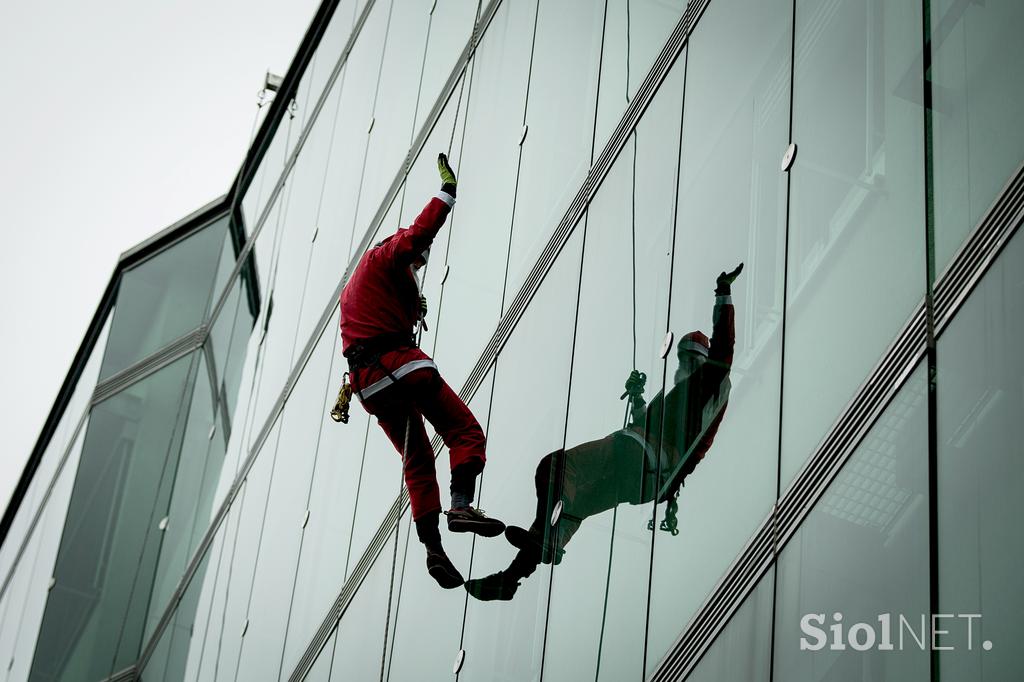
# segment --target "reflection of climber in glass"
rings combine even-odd
[[[465,583],[469,593],[480,600],[511,600],[521,580],[531,575],[540,563],[560,563],[567,544],[584,519],[626,502],[637,505],[653,501],[668,502],[661,529],[676,534],[676,497],[683,482],[710,449],[723,417],[730,392],[729,376],[735,340],[734,309],[731,300],[731,285],[743,268],[742,263],[730,272],[720,274],[716,281],[712,339],[697,330],[684,335],[677,346],[679,363],[672,388],[655,396],[647,405],[642,396],[647,377],[634,369],[627,380],[622,398],[631,401],[626,427],[603,438],[543,456],[536,469],[535,480],[537,500],[536,513],[529,529],[509,525],[505,532],[507,540],[519,550],[509,566],[502,571]]]

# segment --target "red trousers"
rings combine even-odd
[[[414,521],[426,513],[441,511],[440,495],[436,475],[434,454],[423,423],[423,417],[431,423],[449,450],[451,471],[464,466],[475,474],[482,470],[485,462],[485,436],[477,420],[465,404],[433,368],[417,369],[399,380],[397,384],[389,386],[366,399],[362,404],[369,414],[374,416],[400,455],[408,440],[403,466],[403,472],[409,495]]]

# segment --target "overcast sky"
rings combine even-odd
[[[4,509],[121,252],[226,192],[243,159],[256,111],[256,95],[267,69],[284,74],[320,0],[104,0],[33,3],[0,1],[0,140],[0,224],[4,233],[0,253],[0,312],[3,322],[0,394],[0,510]]]

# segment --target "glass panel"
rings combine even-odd
[[[324,418],[318,430],[310,430],[310,435],[318,435],[318,442],[309,446],[309,452],[316,454],[308,503],[309,518],[303,533],[295,582],[300,588],[293,593],[287,634],[285,638],[283,670],[288,673],[293,669],[343,585],[349,570],[359,558],[362,547],[356,548],[354,558],[350,556],[350,540],[359,483],[359,476],[368,427],[376,429],[376,425],[370,425],[368,415],[359,405],[352,405],[349,424],[338,424]],[[339,348],[335,347],[331,357],[333,361],[328,377],[327,399],[304,407],[310,412],[309,417],[326,417],[339,387],[344,364]],[[336,316],[326,329],[321,344],[331,347],[339,338]]]
[[[212,555],[208,552],[204,557],[178,604],[171,621],[163,632],[153,654],[142,671],[142,680],[161,680],[165,682],[175,682],[185,680],[186,668],[191,650],[200,646],[202,641],[201,634],[196,629],[197,622],[206,614],[199,613],[199,602],[208,566]]]
[[[774,569],[769,569],[758,584],[732,617],[686,680],[690,682],[719,682],[723,680],[743,680],[747,682],[768,682],[771,678],[771,639],[773,608],[773,579]]]
[[[258,330],[249,335],[246,324],[241,327],[247,331],[241,332],[237,323],[234,329],[234,338],[230,343],[229,362],[241,362],[239,374],[241,379],[238,385],[237,405],[231,415],[230,433],[226,434],[228,438],[227,453],[211,507],[213,510],[219,508],[234,481],[242,462],[247,458],[250,450],[249,446],[255,436],[251,419],[257,384],[259,361],[258,347],[261,336]],[[239,314],[248,319],[240,307]],[[231,400],[230,391],[227,399]],[[244,301],[240,306],[245,307]]]
[[[22,658],[31,659],[30,652],[15,648],[19,638],[19,633],[25,623],[26,610],[37,594],[44,594],[48,584],[48,577],[41,580],[34,579],[41,545],[44,539],[41,533],[37,530],[28,541],[24,555],[16,567],[3,597],[4,604],[0,606],[0,658],[0,663],[8,672]]]
[[[448,591],[441,589],[425,568],[425,551],[411,528],[409,510],[402,518],[401,532],[405,538],[411,533],[412,541],[407,541],[399,560],[401,572],[396,579],[395,593],[397,598],[388,647],[386,678],[397,681],[421,678],[441,679],[449,674],[459,648],[465,607],[465,593],[460,590]],[[445,552],[463,576],[468,575],[474,537],[469,534],[452,534],[442,530]],[[481,424],[486,423],[493,375],[489,375],[468,405]],[[450,508],[450,495],[446,485],[445,464],[448,460],[448,451],[443,447],[437,458],[443,508]],[[423,637],[423,623],[430,623],[434,631],[429,637]]]
[[[258,167],[254,176],[241,201],[241,210],[244,220],[250,231],[250,237],[259,227],[259,221],[280,178],[286,161],[290,155],[295,139],[292,134],[293,122],[287,112],[279,123],[272,140]],[[262,113],[261,124],[267,114]],[[299,126],[295,125],[295,132],[298,132]],[[271,106],[269,101],[264,108]]]
[[[38,476],[34,476],[31,480],[2,545],[3,551],[0,555],[0,588],[4,587],[6,581],[10,579],[13,572],[17,570],[19,565],[27,560],[22,547],[28,542],[33,529],[32,525],[42,501],[44,490],[49,483]],[[43,459],[58,459],[55,444],[51,442],[50,446],[43,452]]]
[[[222,435],[215,430],[216,418],[206,362],[200,353],[198,371],[189,404],[186,398],[187,423],[173,483],[171,502],[164,531],[143,641],[148,641],[161,617],[195,549],[202,532],[206,530],[210,516],[211,489],[219,478],[224,452]]]
[[[933,111],[932,123],[935,229],[935,260],[939,274],[970,231],[977,223],[1024,158],[1024,131],[1020,124],[1024,111],[1024,70],[1020,69],[1020,37],[1024,27],[1024,5],[1018,0],[986,0],[982,2],[963,2],[952,0],[935,0],[930,3],[931,28]]]
[[[0,587],[8,577],[14,562],[41,507],[47,503],[46,493],[59,469],[63,471],[70,467],[73,472],[77,461],[65,463],[65,456],[73,445],[70,441],[72,437],[79,437],[85,426],[83,418],[96,385],[96,379],[110,322],[109,316],[100,333],[91,355],[88,359],[60,420],[54,430],[37,466],[25,495],[20,503],[16,514],[0,548]]]
[[[961,617],[943,621],[950,633],[938,642],[956,649],[939,653],[943,679],[999,680],[1015,678],[1024,667],[1024,652],[1018,644],[1024,636],[1020,615],[1024,610],[1024,595],[1020,588],[1020,567],[1024,561],[1024,545],[1019,524],[1020,491],[1024,482],[1024,461],[1021,457],[1024,438],[1024,366],[1018,346],[1024,332],[1024,240],[1018,233],[939,339],[937,359],[937,386],[939,611],[945,614],[981,614],[973,622]],[[973,642],[966,641],[968,622],[973,626]]]
[[[87,411],[95,389],[112,321],[113,315],[109,315],[98,336],[91,354],[82,371],[71,397],[68,402],[59,426],[51,440],[59,448],[53,453],[59,456],[52,458],[44,458],[36,472],[36,477],[49,484],[61,462],[67,448],[71,446],[71,438],[80,438],[76,430],[81,425],[84,434],[85,423],[81,420]],[[73,472],[75,463],[64,463],[64,467],[71,466]],[[82,445],[78,443],[79,450]]]
[[[239,520],[232,544],[230,559],[222,558],[222,565],[226,560],[230,565],[226,585],[226,593],[222,610],[223,623],[214,661],[210,664],[217,680],[237,678],[243,641],[250,623],[249,607],[258,557],[264,532],[270,487],[275,466],[281,421],[274,426],[247,476],[243,493],[236,497],[232,507],[238,507]]]
[[[448,221],[449,243],[446,255],[449,269],[441,300],[435,306],[441,313],[434,331],[434,358],[449,384],[457,390],[464,384],[501,316],[504,272],[514,200],[519,154],[518,142],[522,128],[535,13],[535,2],[502,2],[474,56],[466,93],[465,134],[459,157],[452,157],[458,176],[458,201]],[[432,158],[437,152],[426,150]]]
[[[317,49],[314,59],[303,78],[309,80],[310,108],[321,95],[329,78],[338,62],[342,52],[350,37],[356,16],[356,0],[341,0],[337,5]],[[304,117],[303,121],[305,125],[309,124],[309,119]]]
[[[506,281],[506,300],[515,295],[587,174],[591,161],[594,116],[603,19],[601,4],[586,0],[539,3],[525,123],[530,127],[522,146],[515,210]]]
[[[715,0],[705,12],[688,45],[681,159],[669,329],[675,334],[667,365],[666,466],[662,466],[660,501],[679,493],[675,514],[679,535],[670,534],[669,504],[658,505],[646,661],[648,672],[664,655],[771,508],[776,495],[782,300],[783,296],[786,180],[778,164],[788,136],[791,6],[788,0],[752,4],[735,0]],[[745,267],[731,287],[731,299],[716,296],[719,273],[732,271],[741,261]],[[710,340],[710,356],[701,366],[686,338],[696,330]]]
[[[245,488],[244,484],[235,503],[231,508],[219,529],[208,552],[211,558],[206,560],[210,567],[203,575],[197,610],[197,620],[194,627],[193,642],[189,649],[185,670],[185,679],[205,682],[218,680],[218,659],[221,645],[225,637],[235,637],[238,633],[234,628],[226,629],[225,606],[228,595],[231,572],[231,561],[238,532],[242,498]]]
[[[479,501],[492,517],[528,529],[538,507],[535,480],[537,463],[546,454],[564,447],[566,408],[572,358],[572,347],[584,230],[578,228],[562,251],[497,360],[492,401],[487,426],[487,467],[481,479]],[[462,647],[467,652],[461,677],[471,680],[534,680],[541,672],[546,610],[551,572],[548,565],[513,563],[518,551],[500,537],[476,542],[470,578],[485,578],[503,570],[513,586],[517,575],[533,571],[534,575],[522,577],[511,601],[482,602],[471,598],[466,613]],[[524,380],[525,367],[529,367],[529,381]]]
[[[251,291],[249,282],[244,278],[239,278],[234,283],[220,314],[211,328],[208,342],[214,361],[215,374],[218,381],[218,400],[224,402],[223,410],[228,418],[233,420],[237,417],[235,408],[237,403],[243,377],[242,368],[246,360],[247,348],[258,314],[257,302]],[[244,411],[238,411],[244,415]]]
[[[464,0],[460,2],[442,2],[434,3],[430,14],[426,49],[422,65],[422,75],[419,89],[417,110],[414,131],[419,130],[430,112],[459,57],[473,34],[479,3]],[[457,100],[459,85],[452,97]]]
[[[162,536],[160,523],[166,512],[185,419],[183,401],[196,368],[194,355],[178,361],[93,407],[69,507],[54,574],[56,582],[49,595],[32,668],[32,676],[94,682],[130,664],[138,654],[144,619]]]
[[[375,561],[337,626],[331,676],[331,681],[380,679],[381,674],[382,658],[386,636],[386,621],[393,563],[395,536],[392,535]]]
[[[284,669],[282,659],[293,591],[307,589],[296,582],[296,571],[304,538],[312,474],[320,434],[325,421],[331,421],[325,408],[335,378],[330,371],[338,336],[332,326],[321,337],[289,398],[281,418],[281,434],[278,446],[278,463],[274,470],[248,611],[249,627],[243,642],[238,680],[258,679],[280,669],[285,676],[291,669]]]
[[[101,380],[127,367],[200,325],[203,319],[211,293],[220,246],[225,235],[227,219],[222,218],[122,274],[112,326],[100,375]]]
[[[303,148],[291,173],[284,194],[279,241],[270,269],[268,297],[274,302],[261,351],[260,386],[255,414],[255,424],[260,425],[265,421],[271,407],[277,400],[293,367],[295,349],[304,347],[308,336],[299,338],[297,325],[307,289],[307,276],[316,229],[317,216],[325,187],[323,180],[328,161],[333,106],[329,106],[313,128],[307,143]],[[322,312],[325,301],[318,293],[310,291],[310,305]]]
[[[929,680],[929,652],[916,645],[900,619],[903,615],[920,638],[921,622],[929,612],[927,386],[924,364],[919,366],[880,417],[779,556],[775,634],[774,678],[781,680]],[[888,628],[894,650],[884,650]],[[842,639],[837,643],[835,625],[840,627]]]
[[[595,131],[596,154],[605,144],[669,36],[674,29],[687,3],[667,3],[660,0],[609,0],[606,4],[602,59]]]
[[[211,312],[221,296],[236,263],[238,252],[236,248],[236,237],[230,224],[226,229],[215,272],[215,276],[208,305],[207,316]]]
[[[366,435],[365,446],[358,472],[359,487],[355,500],[354,518],[352,525],[349,555],[345,563],[348,568],[346,575],[360,559],[369,541],[373,538],[385,516],[404,486],[401,455],[379,426],[375,418],[371,418]],[[352,412],[363,411],[362,405],[352,405]]]
[[[378,210],[384,198],[384,194],[398,173],[412,141],[416,101],[412,93],[418,92],[426,44],[429,6],[421,0],[392,0],[385,49],[376,93],[366,159],[363,165],[355,233],[359,235]]]
[[[38,638],[59,545],[74,481],[74,473],[77,468],[85,433],[84,427],[72,445],[65,465],[56,481],[35,533],[40,539],[39,551],[34,565],[24,610],[20,619],[20,625],[13,663],[7,679],[13,681],[28,679],[32,657]],[[4,622],[8,620],[5,615]]]
[[[800,146],[791,174],[788,282],[781,483],[784,490],[924,296],[925,264],[922,91],[920,70],[921,38],[920,3],[849,0],[826,4],[811,0],[796,1],[796,64],[794,89],[793,138]],[[774,151],[777,164],[785,144]],[[821,384],[827,367],[828,389]],[[842,348],[841,361],[837,361],[836,348]]]
[[[666,331],[671,278],[673,233],[685,54],[664,82],[633,137],[619,157],[588,210],[565,451],[561,461],[544,459],[536,464],[538,477],[562,466],[562,520],[556,547],[565,552],[554,572],[544,676],[551,679],[570,679],[585,671],[598,680],[623,680],[641,677],[653,535],[647,524],[653,512],[653,486],[645,485],[645,441],[657,442],[661,423],[654,412],[648,425],[639,404],[634,421],[627,427],[623,385],[633,368],[647,375],[646,400],[653,402],[664,386],[665,362],[659,353]],[[540,520],[550,518],[550,503],[544,505]]]
[[[323,180],[325,190],[317,222],[319,230],[309,267],[308,283],[309,301],[303,308],[300,324],[300,338],[308,338],[337,287],[352,256],[352,252],[366,231],[366,224],[355,225],[356,214],[373,104],[386,32],[390,2],[378,1],[374,5],[346,62],[346,66],[333,85],[330,97],[339,101],[336,114],[330,124],[332,129],[328,162]],[[328,117],[322,112],[316,124],[325,125]]]

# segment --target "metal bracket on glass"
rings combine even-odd
[[[672,331],[669,331],[666,335],[661,346],[660,351],[660,356],[663,360],[667,356],[672,346],[674,339],[674,335]]]
[[[797,151],[797,146],[795,142],[789,144],[783,156],[781,164],[781,171],[786,172],[790,170],[795,159]]]
[[[375,121],[375,117],[371,117],[367,130],[367,134],[370,134],[374,126]]]
[[[551,515],[550,523],[551,527],[556,525],[560,517],[562,511],[563,505],[561,500],[559,500],[554,507],[553,511]]]
[[[298,105],[296,100],[292,99],[289,103],[288,108],[288,112],[290,119],[294,118],[296,114],[298,109]]]
[[[319,230],[318,226],[315,226],[311,239],[311,243],[316,241],[318,234]]]
[[[457,675],[460,672],[464,662],[466,653],[464,649],[460,649],[457,653],[453,666],[453,674]]]
[[[160,531],[164,531],[168,528],[169,517],[165,517],[159,522],[158,527]]]
[[[311,513],[309,509],[308,508],[305,512],[304,517],[301,528],[305,529],[307,525],[310,518]]]
[[[216,432],[216,424],[214,423],[211,427],[208,434],[208,440],[212,440]]]
[[[440,283],[442,285],[444,285],[447,279],[450,272],[450,266],[446,264],[445,267],[443,274],[441,278]]]
[[[267,70],[265,77],[264,90],[275,93],[279,90],[283,83],[283,77]]]
[[[240,635],[240,638],[244,638],[247,632],[250,623],[249,619],[245,619]]]
[[[522,146],[527,136],[528,130],[528,125],[524,123],[518,144],[520,146]]]

